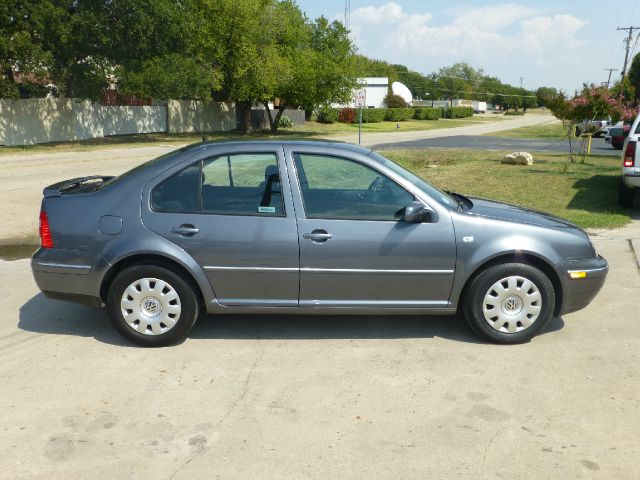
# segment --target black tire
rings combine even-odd
[[[619,201],[620,205],[626,208],[632,208],[633,204],[634,197],[634,193],[633,189],[625,185],[623,180],[620,177],[619,186]]]
[[[132,342],[145,347],[159,347],[171,345],[184,341],[199,316],[201,310],[200,299],[195,289],[187,279],[168,268],[162,266],[149,264],[142,264],[132,266],[118,273],[110,285],[107,297],[107,310],[112,323],[121,335]],[[160,309],[160,313],[156,313],[156,317],[147,317],[159,330],[168,329],[164,332],[154,334],[151,330],[151,324],[147,326],[144,333],[135,330],[125,318],[121,304],[125,291],[128,287],[143,279],[155,279],[166,283],[165,292],[169,295],[177,294],[177,299],[172,300],[166,304],[163,312],[163,299],[164,293],[151,294],[139,300],[134,299],[130,296],[133,305],[139,305],[142,310],[142,303],[145,299],[150,298],[149,305],[156,312]],[[170,320],[168,317],[165,321],[175,321],[174,325],[169,327],[162,322],[162,314],[173,315]],[[179,309],[179,314],[167,313],[171,307]],[[156,288],[156,284],[151,282],[152,287]]]
[[[468,324],[480,337],[494,343],[503,344],[515,344],[527,342],[546,326],[552,317],[555,307],[555,293],[552,282],[542,271],[530,265],[522,263],[505,263],[488,267],[475,275],[467,286],[462,301],[462,312]],[[521,330],[514,333],[499,331],[501,320],[495,319],[492,326],[484,316],[483,307],[485,297],[494,284],[509,277],[520,277],[533,283],[539,292],[541,305],[537,316],[527,328],[519,323]]]

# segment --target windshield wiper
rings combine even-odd
[[[467,199],[463,196],[457,193],[449,191],[445,191],[445,193],[452,197],[457,203],[457,209],[463,210],[464,208],[464,200],[466,200]]]

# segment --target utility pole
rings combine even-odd
[[[608,79],[606,83],[606,88],[609,89],[610,82],[612,73],[613,71],[617,71],[619,69],[613,68],[605,68],[604,70],[609,72]]]
[[[350,15],[351,7],[350,0],[345,0],[344,15],[344,26],[346,30],[350,30]]]
[[[624,87],[624,82],[629,58],[629,53],[634,30],[639,30],[640,27],[635,27],[632,26],[628,27],[618,27],[617,30],[620,31],[628,31],[628,35],[626,39],[625,38],[626,48],[625,57],[621,77],[621,82],[620,97],[624,96],[623,95]]]

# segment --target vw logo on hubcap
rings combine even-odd
[[[148,297],[143,300],[141,305],[143,313],[148,316],[152,317],[158,315],[162,309],[161,305],[157,299]]]
[[[502,308],[505,313],[511,315],[516,315],[522,310],[523,304],[522,300],[516,296],[509,296],[503,303]]]

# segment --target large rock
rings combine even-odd
[[[510,154],[505,155],[501,162],[502,163],[518,165],[533,165],[533,159],[532,155],[526,152],[515,152]]]

